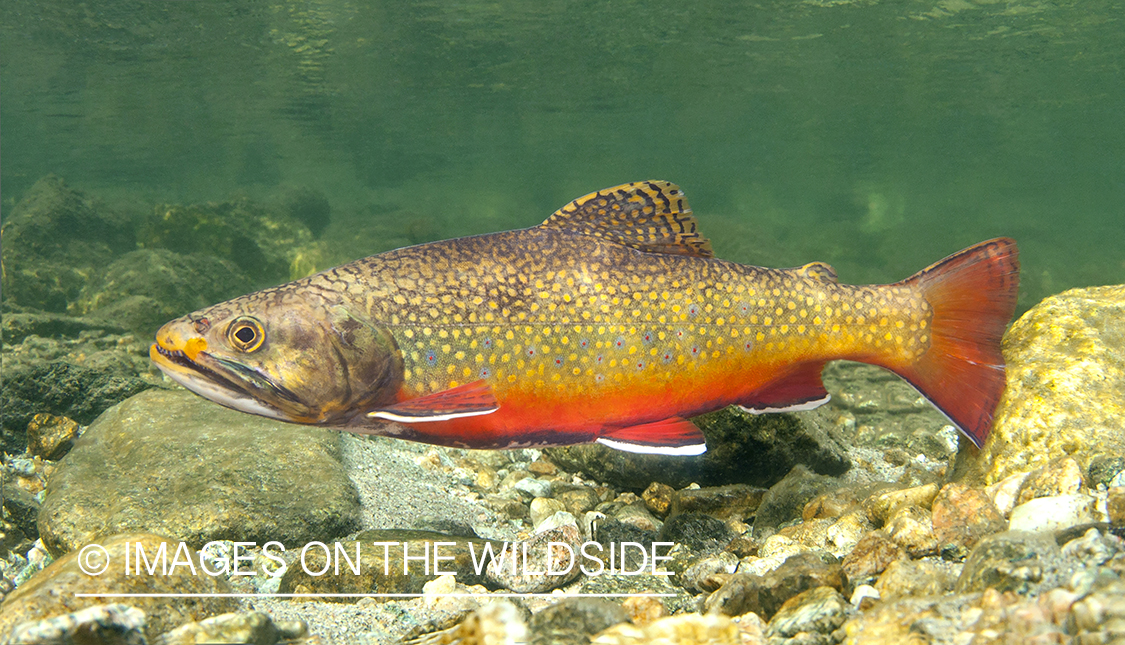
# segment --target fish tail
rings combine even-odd
[[[1019,278],[1018,250],[1014,239],[1000,238],[980,243],[950,256],[919,272],[901,283],[919,290],[934,312],[928,329],[931,337],[929,349],[913,362],[906,365],[888,366],[908,381],[952,421],[979,449],[991,430],[994,413],[1006,383],[1004,360],[1001,350],[1001,339],[1015,309]]]

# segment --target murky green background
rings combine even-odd
[[[1021,244],[1025,269],[1021,307],[1070,286],[1125,282],[1125,3],[1112,1],[979,0],[684,2],[679,0],[454,2],[225,2],[191,1],[97,2],[6,0],[0,7],[2,205],[6,214],[33,182],[51,171],[95,196],[144,209],[161,202],[197,202],[243,195],[265,200],[287,187],[306,186],[324,190],[332,205],[332,224],[325,233],[333,263],[359,257],[420,237],[432,239],[536,224],[568,199],[631,179],[661,178],[680,182],[720,256],[748,263],[787,265],[827,259],[851,282],[896,280],[967,244],[995,235],[1013,235]]]

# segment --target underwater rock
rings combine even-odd
[[[159,326],[172,319],[201,308],[251,291],[255,283],[231,261],[200,253],[185,255],[165,249],[140,249],[122,255],[96,274],[82,290],[73,309],[92,320],[99,320],[130,331],[145,339],[151,340]]]
[[[171,249],[183,254],[207,255],[231,262],[257,282],[278,283],[301,277],[314,271],[320,259],[319,252],[313,241],[313,234],[304,223],[294,218],[290,209],[271,210],[246,198],[223,202],[186,205],[159,205],[143,224],[138,235],[139,242],[147,249]]]
[[[104,411],[128,398],[153,387],[151,383],[136,377],[123,376],[62,361],[32,362],[5,366],[3,384],[0,394],[0,406],[3,410],[3,442],[0,449],[12,453],[22,453],[27,447],[27,425],[37,413],[46,413],[70,418],[81,424],[88,424]]]
[[[797,464],[804,464],[817,473],[835,475],[843,474],[850,466],[846,451],[836,437],[827,412],[816,410],[801,413],[752,415],[733,406],[692,419],[707,438],[707,453],[691,457],[633,454],[611,449],[599,444],[590,444],[551,448],[544,450],[551,460],[567,471],[585,473],[588,477],[629,489],[640,490],[657,481],[678,489],[693,483],[706,486],[742,483],[758,486],[769,486],[781,479]]]
[[[314,237],[319,237],[330,222],[331,208],[327,197],[322,191],[308,187],[287,188],[282,194],[280,201],[281,210],[291,218],[305,225],[310,231]]]
[[[884,571],[894,562],[904,557],[904,553],[902,548],[881,531],[872,531],[859,540],[855,547],[842,559],[842,567],[849,581],[856,584],[867,583]]]
[[[1045,570],[1052,568],[1057,569],[1060,550],[1054,539],[1048,534],[1009,531],[986,537],[972,550],[956,583],[956,592],[961,593],[980,591],[990,587],[999,591],[1013,591],[1019,593],[1026,593],[1043,580]]]
[[[732,617],[751,611],[766,621],[772,618],[784,602],[804,591],[823,586],[831,587],[839,591],[850,593],[849,582],[839,562],[827,561],[813,553],[800,553],[787,558],[781,566],[761,576],[750,573],[737,573],[730,577],[724,585],[706,598],[705,607],[708,613],[722,613]],[[829,554],[828,560],[835,560]]]
[[[58,460],[68,452],[71,446],[71,442],[77,437],[81,429],[78,423],[66,417],[47,414],[36,414],[27,426],[28,440],[27,452],[31,456],[51,460]]]
[[[115,333],[123,333],[124,329],[110,322],[56,313],[45,312],[17,306],[5,299],[2,306],[2,317],[0,317],[0,333],[4,345],[8,346],[19,343],[29,336],[50,337],[70,336],[75,338],[84,332],[97,331]]]
[[[830,489],[839,487],[839,481],[832,477],[815,474],[802,465],[797,465],[782,479],[765,492],[758,507],[754,523],[755,530],[761,530],[765,528],[774,528],[792,519],[799,519],[806,504],[818,495]]]
[[[325,430],[288,424],[235,412],[209,402],[183,390],[168,391],[150,390],[116,405],[93,422],[50,480],[38,523],[45,544],[55,554],[65,553],[108,533],[147,531],[173,536],[198,548],[210,540],[228,539],[263,543],[274,539],[292,545],[348,534],[358,526],[359,503],[356,491],[341,463],[339,434]]]
[[[766,490],[742,484],[735,484],[724,486],[682,490],[675,493],[672,499],[670,515],[692,512],[704,513],[724,520],[732,518],[742,521],[753,517],[763,500]],[[650,503],[649,498],[645,498],[646,505]],[[652,490],[651,486],[646,491]]]
[[[955,483],[950,483],[941,488],[932,505],[932,523],[934,534],[941,550],[956,549],[970,549],[983,537],[1005,530],[1008,526],[996,506],[984,491]]]
[[[57,313],[65,313],[78,296],[89,276],[115,256],[135,248],[134,228],[127,218],[99,206],[80,192],[69,188],[63,180],[54,175],[48,175],[34,184],[3,223],[4,266],[2,288],[5,299],[22,306]]]
[[[600,598],[579,597],[566,599],[534,614],[530,622],[531,639],[528,645],[578,645],[589,642],[590,637],[618,624],[630,622],[629,616],[619,604]]]
[[[484,605],[467,615],[460,623],[442,631],[433,633],[414,641],[419,645],[515,645],[528,643],[530,636],[524,612],[514,604],[505,600],[497,600]]]
[[[105,561],[99,556],[84,556],[77,551],[61,557],[11,593],[0,606],[0,642],[4,642],[18,624],[60,616],[103,604],[103,599],[98,597],[80,597],[76,594],[121,593],[160,594],[165,593],[210,594],[231,593],[231,589],[223,576],[204,575],[198,551],[178,551],[178,541],[151,534],[103,536],[98,542],[104,549]],[[128,605],[145,612],[145,636],[151,638],[184,623],[235,610],[237,604],[232,598],[213,597],[169,598],[165,597],[137,597],[128,599]],[[157,568],[151,576],[144,567],[139,573],[131,568],[125,569],[125,550],[135,555],[139,547],[151,558],[162,548],[167,552],[168,573]],[[89,575],[80,569],[80,562],[88,566],[107,567],[100,575]],[[188,562],[194,567],[197,574],[193,575]]]
[[[818,634],[823,637],[818,642],[835,642],[827,637],[843,623],[851,612],[851,608],[847,600],[833,587],[823,586],[807,590],[787,600],[769,622],[767,634],[771,639],[801,637],[797,642],[807,643]]]
[[[593,645],[744,645],[738,626],[728,616],[709,614],[690,613],[662,618],[642,627],[625,624],[614,626],[596,635],[588,641]]]
[[[23,624],[16,627],[7,643],[11,645],[67,645],[93,642],[99,645],[144,645],[145,614],[138,609],[122,604],[113,604],[86,608],[72,613]]]
[[[1125,453],[1125,390],[1125,285],[1070,290],[1042,301],[1018,319],[1006,333],[1003,346],[1007,367],[1007,387],[998,407],[992,432],[981,451],[966,450],[959,454],[956,472],[960,481],[994,483],[1014,473],[1033,470],[1058,457],[1072,456],[1084,469],[1100,457],[1115,457]]]
[[[307,627],[302,621],[283,621],[275,623],[267,613],[256,612],[229,613],[182,625],[171,631],[162,635],[155,641],[156,645],[195,645],[199,643],[222,644],[252,643],[256,645],[274,645],[280,641],[288,644],[303,638],[307,635]]]
[[[722,549],[730,543],[736,536],[735,532],[723,521],[705,514],[695,513],[684,513],[668,519],[664,524],[659,535],[659,541],[683,544],[699,555],[705,555]]]
[[[892,562],[880,576],[874,586],[882,600],[916,596],[921,597],[943,594],[953,589],[955,578],[949,570],[950,564],[942,561],[900,559]]]
[[[562,586],[574,580],[581,575],[581,553],[582,539],[576,525],[564,525],[557,528],[536,534],[526,540],[512,545],[506,553],[500,554],[489,563],[486,570],[487,579],[494,584],[519,593],[543,593]]]

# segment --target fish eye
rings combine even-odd
[[[228,340],[232,346],[241,351],[249,353],[258,349],[265,340],[265,332],[260,322],[255,318],[243,316],[235,319],[230,325],[227,331]]]

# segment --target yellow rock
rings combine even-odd
[[[991,435],[979,453],[966,449],[959,456],[955,476],[967,484],[993,484],[1015,473],[1034,470],[1059,457],[1072,456],[1085,471],[1095,457],[1125,454],[1125,363],[1125,285],[1070,290],[1043,300],[1014,323],[1004,338],[1003,350],[1007,365],[1007,388],[999,405]]]

